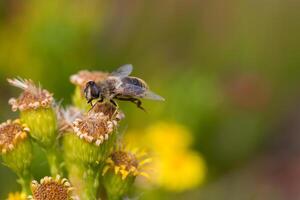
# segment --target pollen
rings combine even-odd
[[[9,100],[9,104],[11,105],[14,112],[18,110],[22,111],[32,109],[45,108],[49,108],[52,104],[54,99],[53,98],[53,94],[49,93],[47,90],[43,89],[39,86],[35,85],[32,80],[20,79],[7,79],[7,80],[11,85],[19,88],[23,90],[23,91],[18,98],[12,98]]]
[[[19,119],[17,119],[13,121],[12,120],[8,120],[0,125],[0,151],[3,153],[5,153],[14,149],[14,148],[18,143],[26,138],[29,131],[29,129],[25,124],[21,124]]]
[[[54,179],[51,177],[44,177],[39,183],[36,181],[32,181],[31,185],[32,195],[29,199],[36,200],[55,200],[53,199],[60,200],[66,200],[75,199],[72,195],[72,191],[73,189],[67,179],[63,178],[62,180],[59,175]]]
[[[72,83],[77,86],[78,86],[83,89],[88,81],[93,81],[98,82],[103,80],[107,78],[109,74],[109,73],[97,71],[93,71],[83,70],[81,71],[80,71],[76,74],[72,75],[70,78],[71,83]]]

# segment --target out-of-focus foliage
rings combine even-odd
[[[214,199],[227,199],[231,191],[254,194],[261,199],[272,199],[268,188],[261,191],[254,187],[258,183],[268,185],[278,193],[278,198],[297,199],[300,195],[295,188],[299,187],[299,168],[280,167],[287,163],[292,166],[298,166],[299,158],[290,155],[299,155],[299,125],[300,116],[299,105],[300,47],[299,2],[282,0],[268,1],[234,1],[208,0],[138,1],[134,0],[114,1],[95,0],[81,1],[54,0],[50,1],[26,0],[1,0],[0,5],[0,118],[3,122],[10,114],[7,102],[14,92],[6,83],[5,78],[19,76],[39,81],[50,91],[53,91],[57,100],[62,100],[62,104],[71,103],[71,97],[62,99],[67,94],[71,94],[74,89],[69,82],[69,75],[75,73],[80,69],[88,69],[110,71],[125,63],[132,63],[134,67],[133,75],[143,78],[149,84],[151,89],[167,99],[164,103],[144,101],[148,114],[138,111],[135,106],[125,102],[119,104],[126,114],[123,130],[128,126],[132,129],[142,130],[160,120],[173,121],[186,127],[193,134],[191,148],[202,156],[207,166],[206,182],[197,188],[186,192],[176,193],[161,189],[144,193],[145,198],[178,199],[184,198],[198,199],[202,196]],[[8,193],[18,189],[14,182],[14,176],[1,166],[0,171],[0,199],[6,198]],[[38,161],[35,165],[36,176],[40,178],[43,171],[48,170],[45,163]],[[251,184],[243,184],[248,174],[252,174]],[[46,156],[40,152],[40,161]],[[231,199],[241,199],[238,194]],[[175,147],[169,151],[177,152]]]

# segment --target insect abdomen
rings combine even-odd
[[[148,86],[147,85],[143,80],[136,77],[124,77],[122,80],[122,82],[126,84],[130,84],[138,86],[142,88],[148,89]]]

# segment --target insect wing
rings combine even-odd
[[[120,67],[116,70],[111,73],[110,75],[112,76],[121,77],[121,78],[124,77],[129,76],[131,73],[133,69],[133,66],[131,64],[127,64],[125,65],[124,65]]]
[[[142,98],[154,100],[161,101],[165,101],[165,99],[164,98],[149,90],[146,90],[143,97]]]
[[[147,99],[155,100],[159,101],[163,101],[166,100],[162,97],[149,90],[146,88],[141,87],[136,85],[125,83],[124,85],[124,82],[118,90],[119,90],[118,92],[124,96],[128,96],[140,98]]]

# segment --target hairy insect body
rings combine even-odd
[[[138,108],[145,109],[141,106],[142,102],[138,98],[164,101],[164,99],[150,90],[146,82],[139,78],[135,77],[129,76],[132,71],[132,65],[125,65],[110,74],[106,79],[96,84],[94,81],[89,81],[86,86],[84,90],[85,96],[89,104],[95,99],[99,99],[99,102],[108,101],[112,103],[113,105],[117,106],[116,102],[113,100],[129,101],[137,105]]]

